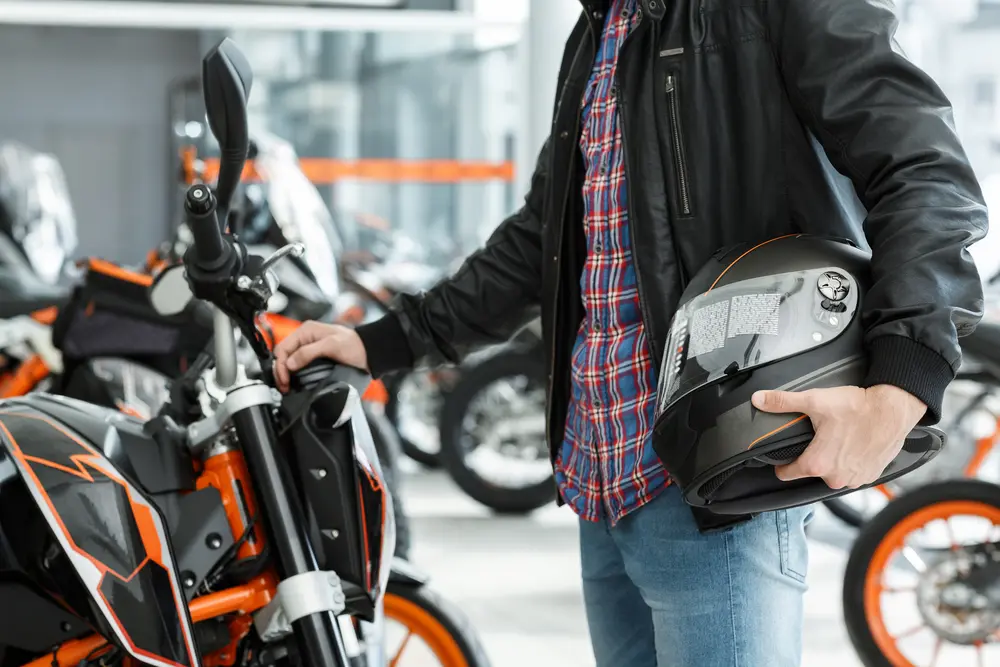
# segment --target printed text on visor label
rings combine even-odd
[[[723,348],[727,339],[745,335],[759,335],[776,336],[779,332],[779,314],[782,295],[778,293],[760,293],[737,296],[701,307],[694,312],[691,318],[689,345],[689,357],[696,357]]]

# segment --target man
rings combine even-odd
[[[584,597],[598,667],[792,667],[800,661],[807,509],[768,513],[732,525],[686,508],[649,445],[656,377],[670,322],[685,282],[718,248],[800,232],[867,240],[873,252],[873,286],[863,305],[870,369],[865,385],[796,393],[762,392],[753,401],[766,412],[806,412],[816,428],[816,439],[798,461],[777,472],[781,478],[822,477],[831,487],[856,487],[875,480],[914,424],[938,419],[943,392],[961,359],[957,338],[971,330],[982,313],[981,283],[967,249],[988,227],[981,193],[951,124],[949,104],[935,83],[893,49],[893,11],[877,0],[583,0],[584,11],[569,39],[560,70],[552,132],[538,159],[527,200],[455,274],[423,295],[401,297],[391,315],[356,331],[311,322],[276,349],[278,383],[316,357],[325,356],[378,373],[419,364],[458,363],[474,346],[506,340],[540,304],[549,359],[548,434],[561,499],[579,515]],[[824,155],[851,183],[866,212],[863,236],[853,223]]]

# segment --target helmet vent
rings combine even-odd
[[[705,483],[701,488],[700,492],[703,497],[709,499],[741,468],[733,467],[720,473]]]
[[[783,447],[777,450],[755,457],[760,461],[774,465],[784,465],[790,463],[795,460],[804,453],[809,444],[809,441]]]

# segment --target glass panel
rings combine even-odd
[[[252,131],[265,131],[288,142],[298,155],[303,171],[331,211],[338,238],[349,252],[391,246],[409,261],[445,268],[480,244],[499,222],[516,207],[513,163],[519,112],[516,93],[517,80],[516,34],[483,43],[472,35],[443,34],[306,32],[298,31],[234,31],[231,35],[251,61],[255,74],[250,110]],[[177,85],[172,97],[176,151],[192,146],[199,158],[214,157],[218,150],[207,141],[198,81]],[[219,35],[205,35],[206,46]]]
[[[687,393],[734,373],[795,355],[826,343],[843,333],[855,316],[858,298],[855,282],[845,270],[830,268],[786,273],[749,280],[713,289],[692,299],[674,317],[660,373],[658,413],[662,414],[671,403]]]

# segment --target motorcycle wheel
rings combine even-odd
[[[403,452],[406,456],[429,469],[440,469],[441,464],[439,451],[432,451],[420,446],[400,433],[399,438]],[[399,433],[399,390],[406,377],[405,373],[404,374],[393,376],[386,384],[389,391],[389,401],[386,407],[386,415]]]
[[[1000,486],[975,480],[955,480],[936,483],[912,490],[895,500],[863,526],[852,548],[844,576],[843,613],[850,640],[866,667],[912,667],[932,663],[955,667],[994,664],[984,651],[1000,657],[1000,608],[983,610],[979,629],[974,624],[978,611],[949,610],[942,600],[928,601],[925,597],[951,588],[953,582],[940,579],[949,576],[956,580],[962,565],[955,565],[965,552],[956,529],[968,526],[952,520],[961,517],[992,521],[992,530],[977,526],[967,543],[1000,542]],[[914,535],[932,524],[939,529],[942,547],[924,549],[922,555],[914,545]],[[886,584],[890,574],[896,579],[908,569],[918,573],[918,584],[912,587]],[[911,657],[912,649],[903,650],[900,646],[926,647],[925,654],[917,658]],[[914,597],[909,607],[884,608],[886,602],[909,602]],[[897,553],[909,564],[904,568],[892,568]],[[944,654],[953,650],[967,654],[964,662]],[[904,625],[907,630],[893,633],[889,625]],[[916,629],[907,617],[915,615],[919,620]],[[923,559],[936,554],[938,561],[931,563]],[[927,536],[936,535],[928,529]]]
[[[365,410],[375,447],[378,454],[386,486],[393,500],[393,512],[396,528],[396,540],[395,555],[408,561],[412,538],[409,518],[405,510],[400,481],[399,461],[401,453],[401,446],[392,424],[384,414],[380,414],[366,406]]]
[[[413,664],[421,665],[434,664],[428,662],[428,657],[434,658],[441,667],[490,667],[490,662],[478,636],[467,617],[459,610],[424,585],[390,582],[384,600],[386,621],[403,626],[405,631],[403,639],[395,646],[387,647],[389,665],[403,667]],[[414,646],[413,638],[420,640],[422,646]],[[422,659],[406,660],[411,654]]]
[[[545,387],[545,369],[539,355],[532,352],[512,351],[495,355],[463,371],[462,376],[445,397],[441,412],[441,461],[457,485],[470,497],[498,513],[509,514],[526,514],[552,502],[556,495],[556,486],[550,470],[543,479],[522,484],[502,484],[487,478],[470,463],[470,455],[483,443],[473,443],[467,429],[470,410],[482,394],[495,384],[509,379],[526,378],[530,388]],[[544,431],[541,435],[541,446],[546,452]],[[545,466],[549,464],[546,456]]]

